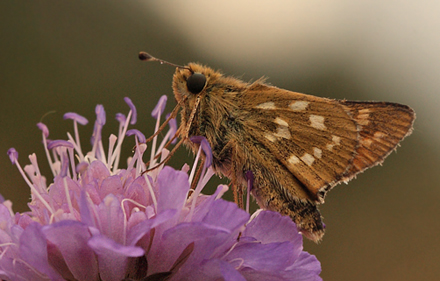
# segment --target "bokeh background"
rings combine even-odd
[[[156,56],[180,64],[197,61],[246,80],[267,76],[272,84],[282,88],[319,96],[353,100],[377,100],[398,102],[412,106],[417,114],[414,132],[382,166],[367,171],[349,184],[336,187],[327,197],[326,204],[321,207],[328,232],[319,246],[307,241],[303,247],[321,260],[323,280],[436,280],[440,274],[440,171],[439,143],[440,59],[440,2],[426,0],[416,1],[343,0],[329,1],[198,1],[0,1],[0,169],[1,173],[0,192],[5,198],[14,201],[14,211],[25,211],[29,195],[28,188],[6,155],[7,148],[14,146],[19,152],[21,164],[28,164],[27,154],[36,152],[44,173],[49,176],[41,143],[41,133],[34,124],[42,120],[49,126],[52,139],[66,138],[66,130],[71,131],[71,122],[62,120],[63,113],[73,111],[86,116],[92,123],[80,129],[84,144],[92,131],[95,104],[103,104],[107,112],[107,134],[117,129],[117,123],[112,118],[116,112],[128,112],[122,97],[129,96],[137,106],[139,113],[137,128],[148,134],[154,127],[150,113],[160,95],[167,94],[169,98],[167,109],[171,110],[175,104],[171,89],[171,81],[174,68],[156,63],[140,62],[137,58],[138,51],[147,51]],[[182,148],[171,164],[177,168],[185,162],[193,163],[190,154]],[[212,181],[209,185],[214,188],[218,181]],[[127,156],[131,149],[130,144],[126,148]]]

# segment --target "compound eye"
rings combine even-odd
[[[187,87],[190,92],[194,94],[197,94],[201,92],[204,88],[206,83],[206,76],[200,73],[193,73],[187,80]]]

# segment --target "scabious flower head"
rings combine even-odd
[[[169,151],[164,148],[165,143],[176,133],[176,122],[172,120],[170,128],[160,144],[156,136],[153,140],[149,165],[145,165],[142,158],[146,151],[145,136],[136,129],[128,130],[128,126],[136,122],[136,109],[130,99],[125,98],[130,110],[128,115],[117,114],[116,119],[120,123],[117,135],[110,135],[108,150],[104,149],[101,132],[106,120],[106,115],[102,104],[96,107],[96,119],[89,152],[83,152],[78,131],[78,124],[84,125],[88,123],[87,119],[75,113],[66,113],[63,118],[73,120],[73,135],[67,133],[67,140],[49,140],[49,130],[43,123],[37,124],[42,132],[43,142],[53,179],[49,185],[39,169],[36,154],[29,155],[30,164],[22,168],[19,163],[17,150],[11,148],[8,153],[12,163],[16,165],[31,190],[30,212],[13,214],[11,201],[0,200],[0,278],[6,280],[236,280],[320,280],[320,265],[315,257],[302,250],[302,237],[291,220],[275,212],[261,211],[251,217],[234,203],[221,199],[222,194],[227,191],[227,186],[220,185],[213,195],[204,195],[201,191],[213,173],[207,156],[201,176],[194,185],[194,190],[189,188],[194,179],[195,163],[192,171],[186,164],[180,171],[161,164],[158,159],[167,157]],[[120,168],[121,146],[126,136],[134,136],[135,151],[128,160],[125,168]],[[153,112],[158,129],[166,101],[163,97]],[[195,138],[193,142],[199,142],[206,156],[211,155],[209,145],[204,138]]]

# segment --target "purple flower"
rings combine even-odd
[[[109,136],[109,149],[104,149],[101,133],[106,120],[104,108],[98,105],[96,109],[97,119],[93,133],[91,151],[83,154],[78,131],[77,124],[86,125],[87,119],[70,112],[65,118],[74,120],[74,136],[68,133],[67,140],[48,141],[49,129],[43,124],[38,125],[42,132],[44,145],[54,180],[48,185],[45,177],[41,174],[35,154],[30,155],[31,164],[22,168],[18,160],[18,153],[12,147],[8,152],[12,163],[16,165],[31,190],[30,212],[13,214],[11,201],[0,202],[0,278],[6,280],[197,280],[320,280],[320,263],[315,257],[302,250],[302,237],[295,225],[289,218],[274,212],[259,210],[252,217],[233,203],[220,198],[229,188],[221,184],[213,195],[205,195],[200,192],[214,172],[209,165],[212,156],[208,143],[202,138],[193,139],[201,144],[197,157],[203,152],[207,160],[195,190],[190,189],[195,172],[195,166],[189,171],[187,164],[181,171],[162,164],[154,156],[164,159],[170,153],[163,146],[175,135],[175,125],[171,125],[156,152],[157,136],[153,141],[150,166],[156,168],[148,172],[142,158],[147,148],[144,135],[139,130],[127,129],[137,111],[130,99],[125,99],[131,111],[127,115],[117,114],[116,118],[120,124],[118,134]],[[127,161],[127,168],[119,168],[121,146],[125,136],[135,136],[135,152]],[[159,119],[164,107],[163,98],[154,115]]]

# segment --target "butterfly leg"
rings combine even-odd
[[[229,177],[231,180],[231,186],[233,190],[234,201],[240,208],[244,209],[243,198],[243,190],[242,185],[241,183],[242,179],[238,178],[238,171],[241,171],[241,167],[238,167],[239,160],[238,149],[238,145],[236,140],[232,140],[228,142],[228,144],[224,148],[228,148],[231,154],[230,176]]]
[[[234,201],[240,208],[244,208],[243,201],[244,176],[242,174],[243,167],[239,166],[239,163],[242,163],[241,158],[239,152],[240,151],[238,141],[232,139],[227,142],[219,151],[214,146],[213,151],[214,165],[214,169],[224,175],[230,179],[230,186],[233,191]]]

